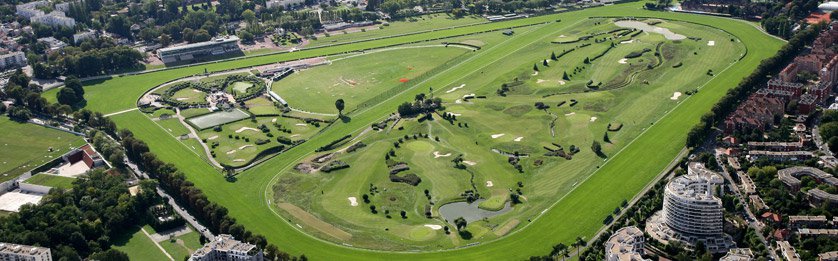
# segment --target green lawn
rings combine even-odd
[[[48,128],[28,123],[20,123],[9,120],[7,117],[0,117],[0,129],[2,132],[0,135],[0,182],[6,181],[17,177],[27,171],[31,170],[68,152],[73,148],[77,148],[85,144],[82,138],[69,133]],[[51,153],[48,148],[54,148]]]
[[[348,33],[341,31],[330,32],[330,36],[324,36],[312,41],[306,48],[335,44],[386,37],[390,37],[403,34],[415,33],[418,31],[443,29],[452,27],[465,26],[489,22],[485,19],[477,16],[470,16],[459,18],[455,18],[447,14],[429,14],[400,21],[390,22],[388,26],[382,25],[365,31],[360,31]]]
[[[203,246],[200,242],[200,234],[194,231],[183,235],[179,236],[172,240],[166,240],[158,243],[176,260],[184,260],[190,256],[193,252]]]
[[[312,68],[295,73],[279,81],[274,82],[271,89],[283,98],[291,107],[307,111],[322,113],[337,113],[333,103],[337,99],[344,99],[348,108],[353,108],[384,92],[398,88],[404,88],[411,85],[410,81],[438,67],[443,62],[469,53],[469,50],[461,48],[447,48],[440,46],[414,47],[401,49],[397,48],[374,51],[333,60],[331,64]],[[402,83],[402,78],[408,82]]]
[[[119,236],[113,239],[113,248],[126,253],[131,260],[169,260],[167,256],[155,245],[153,241],[142,232],[139,227],[130,230],[130,232]]]
[[[411,87],[378,104],[352,113],[350,122],[338,124],[327,129],[315,138],[273,159],[242,173],[235,183],[230,183],[199,158],[176,140],[169,138],[164,130],[132,114],[142,115],[135,111],[113,116],[118,125],[133,130],[136,136],[148,142],[151,149],[164,161],[173,163],[213,201],[227,207],[234,218],[249,229],[266,236],[270,242],[295,255],[304,254],[313,260],[361,260],[403,258],[432,260],[469,259],[518,260],[549,252],[550,246],[559,242],[570,244],[576,236],[591,237],[601,226],[601,220],[625,199],[633,197],[665,167],[682,148],[688,131],[714,103],[758,65],[760,61],[773,54],[783,44],[774,38],[764,34],[748,23],[724,18],[686,14],[646,11],[641,9],[643,1],[579,11],[408,36],[328,48],[332,50],[365,48],[382,44],[426,38],[430,35],[452,35],[456,32],[488,27],[500,28],[516,23],[545,22],[560,19],[564,22],[540,26],[532,33],[519,33],[495,45],[485,47],[472,58],[464,61],[460,65],[431,77],[425,82]],[[547,212],[534,214],[531,223],[523,220],[518,229],[502,238],[485,242],[475,246],[445,251],[411,252],[392,252],[370,251],[322,241],[299,231],[295,224],[277,216],[284,211],[275,206],[270,188],[291,167],[301,160],[310,157],[314,149],[348,133],[357,133],[395,110],[397,105],[434,85],[437,95],[445,94],[442,88],[460,85],[463,78],[479,78],[479,72],[511,53],[528,50],[528,44],[564,27],[573,25],[590,15],[655,16],[693,22],[725,29],[743,42],[749,53],[743,60],[724,70],[713,70],[718,73],[706,83],[693,86],[702,90],[697,94],[682,98],[674,108],[662,114],[649,116],[640,122],[650,125],[637,128],[638,137],[622,137],[622,149],[607,151],[611,158],[597,166],[581,166],[575,170],[589,173],[568,193],[556,199]],[[109,85],[125,91],[124,95],[137,94],[125,100],[133,100],[149,87],[145,84],[120,86],[126,77],[122,77],[90,88],[90,106],[101,111],[114,111],[133,106],[132,102],[122,103],[95,98]],[[148,84],[164,81],[180,74],[203,70],[202,65],[143,76]],[[258,58],[208,65],[211,69],[260,63]],[[272,59],[306,54],[302,51],[282,56],[266,56]],[[425,231],[411,232],[414,238],[424,238]],[[667,97],[650,97],[659,102]],[[583,99],[578,106],[586,106]],[[503,78],[509,75],[492,75]],[[580,144],[583,149],[589,144]],[[610,95],[623,95],[619,92]]]
[[[46,186],[56,188],[64,189],[68,189],[72,188],[72,183],[77,179],[75,178],[54,175],[42,173],[34,175],[25,181],[25,183]]]

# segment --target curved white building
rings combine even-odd
[[[663,243],[667,244],[672,241],[684,243],[690,248],[694,247],[696,243],[702,242],[711,253],[723,253],[735,245],[731,237],[723,233],[724,219],[723,213],[724,211],[723,204],[720,198],[716,196],[718,187],[724,184],[723,178],[716,173],[707,169],[700,163],[693,162],[688,165],[688,174],[673,178],[665,187],[663,209],[647,220],[646,232],[653,238]]]
[[[688,169],[688,174],[673,179],[665,188],[663,208],[662,215],[667,225],[678,232],[701,236],[715,236],[723,233],[723,208],[721,199],[715,196],[716,187],[723,184],[723,179],[717,174],[704,168],[700,163],[690,163]]]

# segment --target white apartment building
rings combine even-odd
[[[35,1],[27,3],[23,4],[16,5],[16,15],[21,16],[25,18],[30,19],[33,17],[40,15],[44,15],[43,11],[36,9],[39,7],[48,5],[48,1]]]
[[[605,259],[608,261],[642,261],[649,260],[643,258],[645,242],[643,231],[634,226],[627,227],[624,227],[616,231],[605,243]]]
[[[48,14],[44,15],[31,17],[30,21],[34,23],[40,23],[48,25],[54,27],[60,27],[58,26],[67,27],[75,27],[76,21],[72,18],[66,17],[64,13],[60,11],[53,11]]]
[[[301,5],[302,5],[306,2],[303,0],[270,0],[266,1],[266,7],[269,8],[273,8],[281,6],[286,8],[290,6]]]
[[[8,243],[0,243],[0,260],[19,261],[52,261],[51,253],[49,248],[31,246],[14,244]]]
[[[693,162],[688,165],[688,174],[673,178],[665,187],[663,209],[647,220],[646,232],[653,238],[661,242],[666,243],[673,241],[684,243],[690,248],[694,247],[698,242],[702,242],[711,253],[724,253],[735,244],[730,236],[723,233],[724,220],[723,215],[724,208],[721,199],[716,197],[717,187],[724,184],[723,178],[716,173],[707,169],[700,163]]]
[[[90,39],[95,39],[96,37],[96,31],[92,30],[74,34],[73,36],[73,40],[75,44],[77,44],[85,40]]]
[[[189,259],[191,261],[220,261],[225,260],[246,261],[264,261],[264,256],[262,250],[259,250],[255,245],[239,241],[235,239],[230,235],[221,234],[216,237],[215,240],[209,242],[200,249],[196,250]]]
[[[0,55],[0,69],[7,69],[23,67],[27,65],[27,60],[23,52],[13,52],[8,54]]]

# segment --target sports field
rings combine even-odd
[[[517,29],[513,36],[490,42],[469,57],[372,105],[351,112],[349,123],[340,121],[298,146],[239,175],[236,182],[229,183],[211,167],[160,128],[143,120],[141,112],[133,111],[113,116],[119,126],[133,130],[163,161],[172,162],[212,200],[229,208],[230,214],[249,229],[262,234],[285,251],[318,260],[359,260],[405,258],[434,260],[451,259],[519,260],[549,252],[550,246],[561,241],[569,245],[576,236],[591,237],[602,225],[602,219],[624,200],[633,197],[665,167],[682,148],[687,132],[722,95],[783,44],[746,22],[709,16],[643,11],[639,2],[511,21],[474,26],[320,49],[320,51],[362,48],[424,37],[452,35],[456,32],[539,22],[547,23]],[[459,114],[453,124],[436,117],[434,121],[401,120],[402,130],[367,132],[359,139],[368,147],[336,156],[351,168],[306,176],[294,172],[293,166],[323,154],[312,151],[347,134],[357,135],[394,112],[398,105],[428,91],[432,86],[434,96],[442,99],[448,113]],[[428,201],[423,190],[428,188],[432,200],[440,205],[451,201],[469,185],[490,201],[484,208],[496,209],[503,190],[521,188],[524,201],[509,212],[467,225],[473,239],[442,235],[424,224],[444,225],[440,219],[425,219],[417,207]],[[591,44],[550,62],[550,51],[561,52],[583,43],[551,43],[559,39],[618,29],[609,18],[588,18],[605,15],[619,16],[650,16],[672,19],[656,25],[696,39],[673,41],[651,33],[610,37],[607,41],[636,41],[608,49],[600,37],[586,40]],[[425,175],[416,187],[383,179],[381,173],[388,171],[384,155],[400,137],[404,140],[393,157],[410,165],[413,173]],[[145,83],[118,87],[130,95],[154,87],[149,85],[202,67],[198,66],[144,75]],[[89,107],[104,111],[116,111],[131,107],[133,102],[109,104],[96,98],[102,87],[124,81],[130,75],[90,87]],[[536,155],[520,161],[525,173],[519,174],[505,157],[488,149],[493,148]],[[568,150],[572,144],[581,150],[569,160],[546,156],[543,147],[556,143]],[[373,215],[359,194],[370,194],[370,182],[381,191],[369,201],[383,208]],[[260,63],[257,58],[207,65],[220,69]],[[308,191],[280,190],[275,194],[276,184],[293,184],[297,182]],[[611,144],[603,140],[608,123],[621,123],[624,128],[609,134]],[[455,169],[449,158],[461,154],[467,162],[465,170]],[[589,148],[594,140],[601,142],[606,159],[598,157]],[[603,54],[588,64],[573,55],[584,50],[588,59]],[[550,106],[547,110],[534,109],[536,100]],[[429,138],[412,139],[412,134],[429,134]],[[356,196],[360,206],[351,207],[351,196]],[[407,210],[407,219],[401,218],[396,210]],[[472,175],[476,178],[466,181],[457,175]],[[636,56],[630,54],[648,48],[652,50]],[[465,99],[473,93],[486,99]],[[505,82],[506,96],[497,95]],[[302,51],[272,58],[306,54]],[[438,158],[434,152],[452,155]],[[391,218],[385,218],[384,210],[390,210]],[[733,62],[747,52],[742,61]],[[563,78],[566,69],[571,76]]]
[[[479,17],[468,16],[460,18],[456,18],[448,14],[440,13],[425,15],[388,23],[387,25],[381,24],[370,26],[362,31],[359,29],[349,29],[354,32],[343,33],[344,30],[331,32],[329,36],[321,36],[315,40],[312,40],[305,48],[317,47],[320,46],[346,43],[384,37],[391,37],[397,35],[416,33],[417,29],[424,30],[436,30],[448,28],[465,26],[483,23],[487,23],[487,21]]]
[[[4,135],[0,135],[0,151],[0,182],[12,179],[26,172],[54,159],[68,152],[73,148],[77,148],[85,144],[82,138],[69,133],[48,128],[28,123],[20,123],[9,120],[7,117],[0,117],[0,129]]]

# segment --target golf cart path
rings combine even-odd
[[[200,140],[200,137],[191,125],[190,125],[185,122],[185,118],[181,114],[180,108],[176,108],[176,115],[180,123],[187,128],[190,132],[191,138],[198,139],[198,142],[204,150],[205,154],[210,162],[217,168],[224,169],[224,167],[216,161],[214,157],[211,156],[211,151],[205,143]]]

